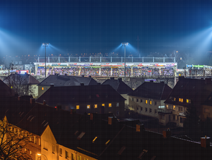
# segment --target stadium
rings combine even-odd
[[[177,69],[177,64],[174,57],[126,57],[126,66],[124,62],[124,57],[46,57],[46,76],[55,74],[64,75],[82,76],[82,75],[86,76],[99,77],[124,77],[124,68],[126,67],[126,73],[126,77],[139,77],[146,76],[144,77],[161,76],[171,76],[171,77],[175,76]],[[41,77],[45,77],[45,58],[39,56],[37,62],[34,62],[35,68],[35,75]]]

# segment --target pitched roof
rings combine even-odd
[[[0,81],[0,98],[14,96],[14,91],[10,88],[1,80]]]
[[[35,103],[33,107],[28,101],[18,101],[15,98],[13,102],[6,107],[12,107],[7,113],[9,124],[14,115],[20,119],[18,123],[12,122],[12,124],[16,124],[17,126],[34,134],[41,135],[47,126],[49,125],[58,144],[62,145],[100,160],[113,159],[120,159],[124,160],[131,159],[171,159],[175,160],[180,159],[184,160],[191,159],[210,159],[212,156],[212,147],[204,148],[200,147],[200,143],[181,139],[174,137],[165,138],[160,134],[147,131],[136,132],[135,127],[123,125],[114,120],[110,126],[107,120],[96,114],[93,115],[93,120],[90,120],[90,117],[86,115],[70,114],[70,112],[56,109],[51,107],[41,105]],[[20,117],[19,110],[27,112]],[[1,115],[3,107],[2,107],[0,113]],[[26,107],[22,107],[24,103]],[[19,119],[12,119],[17,121]]]
[[[169,96],[165,102],[166,103],[177,105],[183,105],[187,106],[191,105],[188,103],[186,103],[186,99],[190,99],[191,100],[191,104],[199,105],[206,101],[207,97],[209,96],[212,91],[212,83],[210,79],[205,79],[207,80],[201,79],[193,79],[185,78],[181,77],[173,89]],[[179,98],[183,98],[183,102],[179,102]],[[176,98],[175,102],[174,99],[174,98]]]
[[[157,83],[149,82],[145,82],[142,84],[132,92],[129,94],[127,95],[134,96],[148,98],[156,99],[161,100],[165,100],[171,92],[172,89],[166,84],[162,83],[164,82]]]
[[[11,74],[4,79],[3,81],[7,84],[11,82],[12,82],[16,81],[22,85],[28,85],[35,84],[39,84],[39,81],[34,78],[34,77],[29,74],[20,74],[14,73],[16,74]]]
[[[92,85],[88,86],[69,86],[55,87],[51,87],[43,94],[39,97],[36,101],[42,104],[44,99],[48,105],[53,106],[57,105],[58,103],[62,104],[89,103],[94,103],[109,102],[113,102],[124,101],[125,99],[109,85]]]
[[[75,86],[79,85],[78,86],[82,83],[84,83],[84,85],[96,85],[97,83],[94,79],[90,77],[86,77],[82,76],[82,77],[75,76],[59,75],[51,75],[49,76],[37,85],[42,86],[51,86],[49,85],[54,84],[54,86]]]
[[[107,84],[111,86],[120,94],[127,94],[132,92],[132,90],[128,85],[123,82],[121,78],[120,78],[117,80],[114,79],[114,77],[110,77],[112,78],[106,80],[106,81],[101,84],[103,85],[107,85]]]

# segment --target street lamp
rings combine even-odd
[[[123,41],[122,46],[124,46],[124,78],[126,78],[126,47],[128,44],[128,42],[124,42]]]
[[[45,79],[46,77],[46,47],[48,47],[49,43],[44,43],[42,44],[45,48]]]

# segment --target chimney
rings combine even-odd
[[[169,128],[165,131],[163,131],[163,138],[169,138],[171,136],[171,132]]]
[[[112,125],[113,117],[108,117],[108,124],[111,125]]]
[[[80,83],[80,86],[84,86],[84,83]]]
[[[90,113],[90,120],[93,120],[93,113]]]
[[[122,80],[122,78],[118,78],[118,81],[121,82]]]
[[[83,77],[84,77],[84,75],[80,76]]]
[[[35,99],[34,98],[30,98],[30,104],[34,104],[35,103]]]
[[[44,99],[43,101],[43,105],[46,105],[46,101]]]
[[[139,125],[141,124],[136,124],[136,132],[140,132],[145,130],[144,125],[143,124]]]
[[[201,147],[205,148],[209,148],[210,146],[210,137],[204,136],[206,137],[201,137]]]
[[[109,78],[112,80],[114,80],[114,77]]]
[[[54,83],[50,83],[50,87],[54,87]]]
[[[211,84],[211,78],[205,78],[205,84]]]

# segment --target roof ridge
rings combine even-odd
[[[165,88],[165,84],[164,82],[163,88],[161,94],[160,99],[162,99],[162,96]]]

